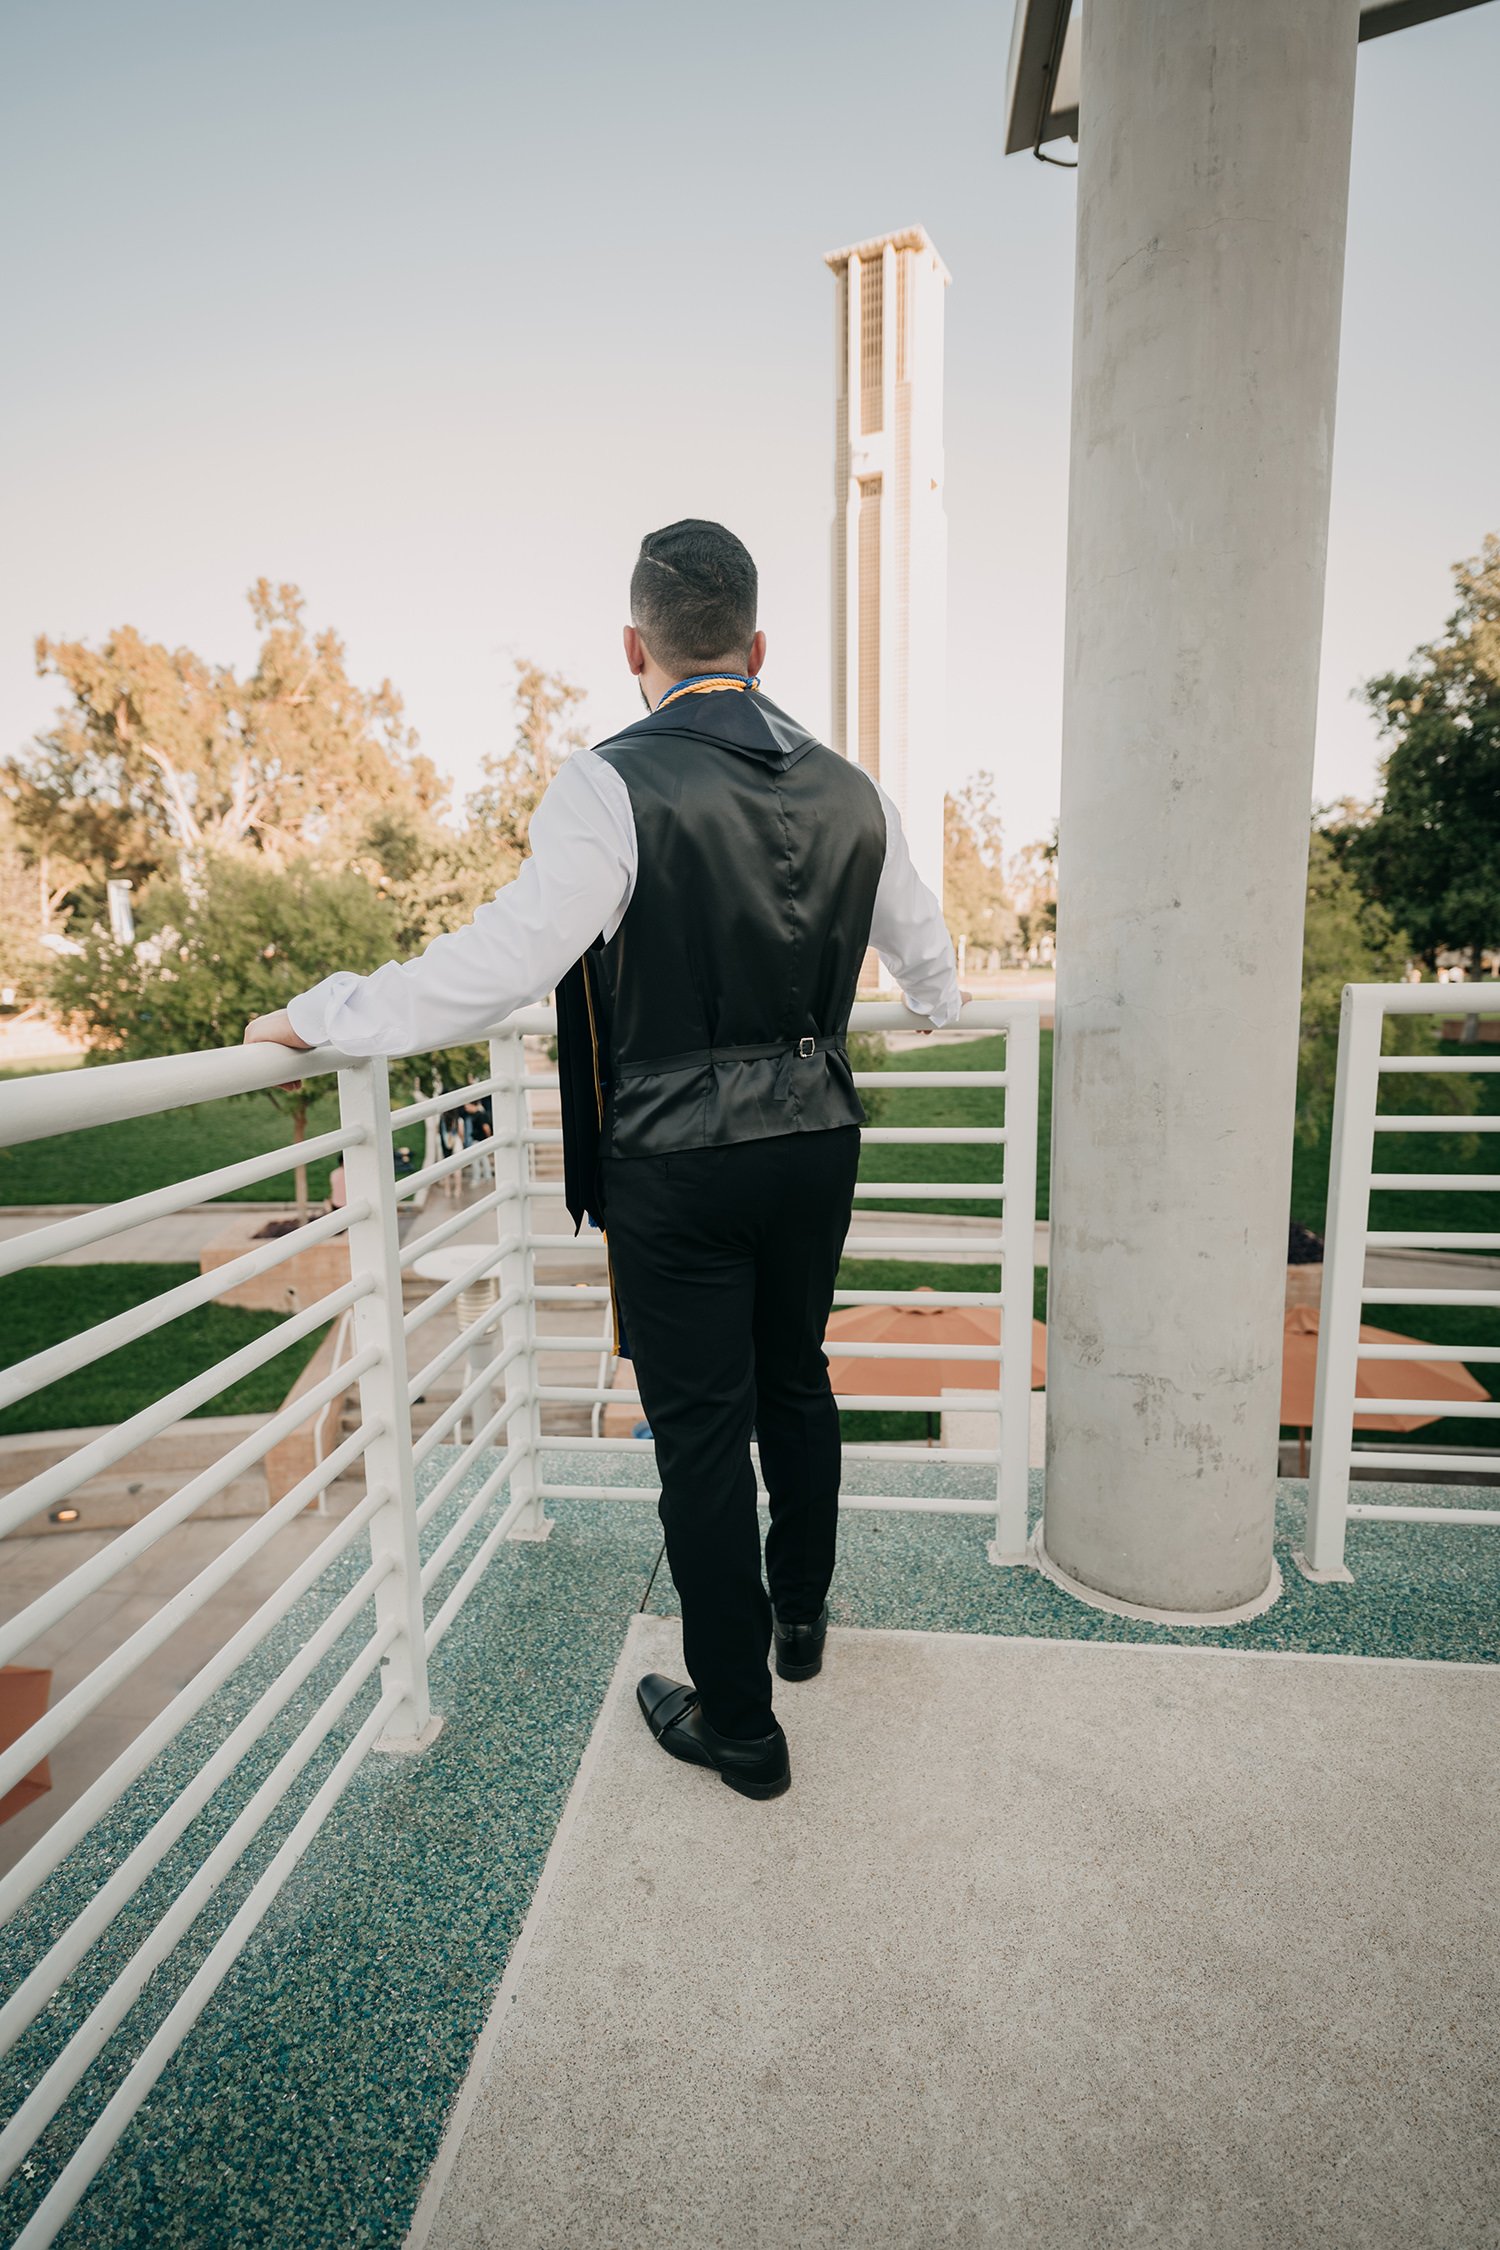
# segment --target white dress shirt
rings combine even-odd
[[[590,751],[578,751],[561,766],[531,818],[529,856],[514,879],[478,910],[467,927],[438,937],[413,961],[386,964],[367,976],[338,970],[289,1002],[292,1029],[310,1045],[331,1044],[351,1055],[396,1055],[475,1041],[517,1008],[543,997],[599,936],[613,937],[631,900],[637,869],[637,841],[628,787],[614,767]],[[953,950],[938,902],[912,866],[897,807],[874,782],[885,814],[886,846],[869,941],[896,980],[909,1007],[938,1029],[958,1017],[960,1000]]]

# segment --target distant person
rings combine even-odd
[[[386,1055],[471,1041],[512,1011],[557,987],[568,1210],[605,1225],[612,1285],[657,1453],[668,1562],[681,1599],[688,1686],[648,1673],[636,1692],[650,1731],[671,1756],[713,1769],[745,1796],[773,1798],[790,1784],[787,1741],[773,1714],[770,1647],[782,1678],[809,1679],[821,1666],[836,1539],[841,1435],[821,1344],[851,1212],[863,1115],[844,1045],[862,957],[871,944],[932,1028],[955,1020],[962,1000],[939,903],[914,873],[895,806],[857,766],[825,748],[758,691],[767,642],[757,623],[757,572],[743,544],[719,524],[688,519],[646,536],[634,568],[623,648],[648,716],[561,767],[530,822],[531,858],[466,929],[437,938],[419,959],[362,977],[340,970],[247,1030],[245,1038]],[[771,1506],[764,1586],[750,1443],[754,1427]]]

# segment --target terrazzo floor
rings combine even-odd
[[[435,1656],[432,1697],[448,1723],[419,1760],[369,1758],[57,2240],[71,2249],[309,2250],[402,2243],[624,1641],[659,1553],[653,1505],[624,1495],[645,1464],[611,1463],[620,1501],[552,1503],[555,1529],[546,1544],[504,1546]],[[1287,1592],[1271,1611],[1246,1625],[1211,1631],[1158,1627],[1085,1609],[1033,1572],[996,1571],[986,1561],[983,1517],[847,1514],[832,1613],[844,1626],[1500,1662],[1500,1537],[1482,1528],[1354,1524],[1349,1531],[1353,1585],[1310,1586],[1289,1561],[1302,1527],[1302,1485],[1287,1482],[1281,1493],[1277,1548]],[[332,1567],[256,1663],[236,1676],[4,1932],[0,1984],[15,1983],[362,1567],[357,1551]],[[235,1875],[151,1984],[0,2201],[0,2240],[12,2240],[149,2031],[182,1987],[370,1706],[366,1691]],[[182,1839],[172,1856],[5,2061],[7,2114],[265,1773],[369,1628],[359,1624]],[[921,1465],[933,1495],[981,1496],[984,1472]],[[604,1481],[599,1456],[553,1461],[557,1481]],[[671,1584],[658,1572],[648,1607],[672,1614]],[[464,1499],[462,1487],[428,1533],[435,1540]],[[909,1480],[905,1461],[878,1473]],[[1428,1497],[1453,1506],[1454,1487]]]

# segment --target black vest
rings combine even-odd
[[[613,938],[597,942],[559,987],[559,1049],[568,1208],[575,1219],[598,1208],[598,1155],[636,1157],[857,1124],[865,1119],[843,1046],[885,856],[885,816],[875,788],[859,768],[822,746],[758,693],[730,690],[681,697],[598,748],[629,790],[639,852],[630,904]]]

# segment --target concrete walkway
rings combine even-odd
[[[654,1748],[632,1705],[640,1670],[681,1671],[675,1624],[637,1618],[409,2242],[439,2250],[773,2250],[911,2250],[912,2244],[1064,2250],[1125,2241],[1190,2250],[1471,2250],[1500,2240],[1493,2069],[1500,1977],[1495,1766],[1500,1675],[1464,1666],[894,1632],[834,1632],[825,1676],[780,1696],[795,1763],[791,1793],[756,1806]]]

